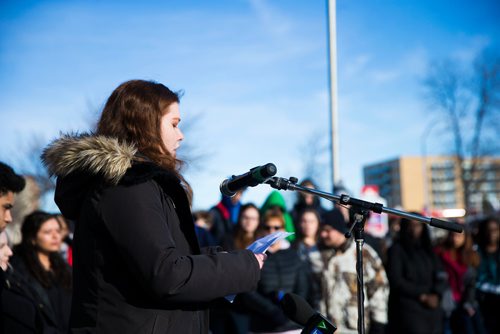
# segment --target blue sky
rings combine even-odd
[[[0,159],[14,164],[19,154],[35,134],[43,144],[63,132],[88,130],[112,90],[123,81],[138,78],[155,80],[184,93],[181,105],[184,126],[193,123],[185,142],[207,157],[185,171],[195,191],[194,208],[206,208],[218,201],[218,185],[226,176],[245,172],[251,167],[269,162],[277,164],[279,176],[305,178],[305,162],[314,156],[318,167],[316,181],[324,191],[330,191],[327,139],[329,130],[325,1],[245,0],[219,1],[41,1],[1,0],[0,5]],[[433,120],[423,99],[421,82],[430,61],[446,58],[469,62],[483,48],[498,49],[500,6],[495,0],[461,1],[377,1],[337,0],[339,121],[341,178],[354,195],[359,193],[362,183],[362,166],[401,155],[417,155],[421,153],[423,132]],[[270,188],[265,185],[247,191],[243,199],[260,205]],[[427,150],[437,154],[446,152],[446,148],[433,141],[430,133]],[[287,199],[293,202],[294,195],[286,192]]]

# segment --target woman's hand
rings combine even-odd
[[[427,307],[433,309],[437,308],[439,305],[439,299],[438,295],[434,294],[421,294],[419,298],[420,302],[424,304]]]
[[[261,270],[263,266],[266,259],[267,259],[267,255],[263,253],[257,253],[259,254],[254,254],[256,258],[259,263],[259,267]]]

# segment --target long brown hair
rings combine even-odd
[[[322,223],[321,217],[319,213],[315,208],[311,207],[308,207],[303,210],[300,212],[298,223],[299,227],[296,232],[297,232],[298,238],[302,241],[305,237],[300,226],[303,218],[305,214],[310,213],[314,215],[317,220],[318,224],[316,234],[315,236],[317,241],[319,239],[321,227],[321,221]]]
[[[52,252],[49,256],[51,270],[48,271],[44,269],[38,257],[38,246],[36,246],[35,241],[38,233],[42,227],[42,225],[51,219],[55,219],[60,224],[55,215],[40,211],[35,211],[24,218],[21,230],[22,236],[22,242],[14,248],[14,253],[19,255],[24,262],[31,275],[43,286],[47,288],[51,287],[54,283],[59,284],[66,289],[70,289],[72,282],[71,270],[69,266],[58,252]]]
[[[480,263],[480,257],[478,253],[474,248],[473,238],[472,237],[471,232],[465,229],[462,233],[464,233],[464,244],[457,248],[454,247],[453,238],[454,232],[449,232],[446,238],[443,243],[443,248],[450,252],[450,257],[454,260],[458,261],[464,264],[477,268]]]
[[[256,232],[259,227],[258,225],[256,229],[251,237],[247,236],[241,225],[243,215],[247,210],[252,209],[256,210],[258,214],[260,220],[260,214],[259,210],[255,204],[251,203],[247,203],[249,204],[242,205],[239,212],[237,223],[235,227],[234,234],[234,245],[235,249],[244,249],[250,245],[251,243],[255,241],[256,237]]]
[[[162,84],[151,81],[137,80],[131,80],[123,83],[114,90],[106,103],[97,126],[97,134],[117,138],[120,142],[131,143],[135,144],[139,152],[158,165],[174,173],[182,182],[190,196],[192,190],[179,172],[184,163],[170,154],[161,139],[161,119],[168,111],[168,107],[174,103],[179,103],[179,94],[171,90]]]

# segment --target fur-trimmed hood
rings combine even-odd
[[[43,162],[48,169],[50,174],[59,177],[65,177],[73,173],[82,173],[101,176],[105,181],[116,185],[120,181],[127,171],[132,165],[133,158],[137,151],[134,145],[119,142],[116,138],[111,138],[103,136],[96,136],[89,134],[84,134],[80,135],[65,135],[49,144],[41,156]]]
[[[96,189],[117,185],[128,186],[141,183],[153,179],[171,192],[176,192],[176,196],[187,196],[177,175],[157,165],[139,153],[134,145],[121,143],[117,139],[89,134],[81,135],[65,135],[49,144],[42,154],[42,160],[47,167],[51,175],[57,176],[57,182],[55,194],[55,202],[65,217],[72,219],[79,217],[81,208],[88,193]]]
[[[119,143],[117,139],[89,134],[72,135],[67,134],[51,142],[45,149],[41,157],[50,174],[57,177],[57,181],[54,199],[61,212],[68,219],[78,219],[84,200],[90,190],[109,185],[116,185],[121,182],[134,163],[134,156],[138,150],[132,145]]]

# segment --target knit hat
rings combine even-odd
[[[333,228],[343,234],[344,234],[348,231],[348,227],[341,212],[337,209],[335,207],[335,209],[328,211],[324,214],[322,218],[323,222],[323,225],[327,225]]]

